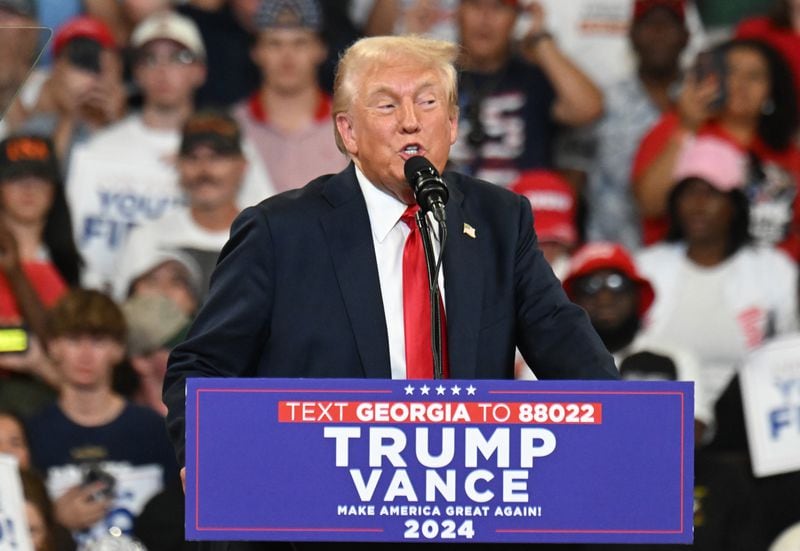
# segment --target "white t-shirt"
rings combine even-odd
[[[189,209],[184,206],[173,210],[158,220],[140,225],[132,230],[119,256],[118,269],[114,278],[114,297],[120,301],[125,300],[128,289],[133,280],[155,267],[162,253],[177,251],[192,259],[200,271],[202,296],[207,291],[209,278],[217,259],[219,253],[229,237],[229,230],[211,231],[198,225],[191,216]]]
[[[724,282],[731,274],[732,264],[727,262],[715,267],[701,267],[687,260],[680,265],[681,291],[673,296],[673,308],[661,327],[660,336],[673,342],[678,342],[695,352],[703,360],[703,386],[710,395],[718,399],[734,374],[734,367],[747,351],[745,340],[736,323],[736,315],[724,296]]]
[[[139,114],[128,117],[95,135],[89,142],[74,149],[67,181],[67,196],[73,219],[73,225],[77,243],[86,264],[82,284],[87,287],[111,288],[120,251],[130,229],[148,221],[157,220],[174,208],[185,204],[185,198],[179,186],[175,162],[181,138],[179,131],[155,129],[145,126]],[[243,147],[248,167],[238,200],[241,207],[257,203],[274,193],[266,171],[249,143],[245,142]]]
[[[797,268],[783,252],[768,248],[745,246],[721,264],[710,268],[698,266],[686,257],[684,244],[662,243],[646,249],[636,257],[642,275],[650,280],[655,289],[656,299],[648,313],[645,331],[648,337],[680,346],[691,351],[700,361],[700,383],[707,400],[714,404],[729,383],[738,364],[749,351],[757,347],[769,336],[794,331],[797,327]]]
[[[561,49],[595,82],[603,89],[635,72],[635,57],[630,44],[629,29],[633,14],[634,0],[539,0],[545,12],[546,26],[555,36]],[[683,55],[683,63],[689,63],[706,42],[700,17],[695,5],[691,2],[686,4],[686,24],[690,34],[690,42]],[[518,25],[520,36],[525,29],[525,17],[522,16]]]

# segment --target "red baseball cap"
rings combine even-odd
[[[104,48],[112,49],[116,47],[116,41],[110,28],[100,19],[88,16],[79,16],[70,20],[59,28],[56,33],[53,42],[53,52],[55,56],[59,55],[67,43],[76,38],[86,38],[94,41],[98,43]]]
[[[633,22],[637,21],[649,13],[652,9],[659,8],[665,8],[674,14],[681,22],[685,22],[685,0],[635,0],[633,14]]]
[[[562,283],[563,287],[570,299],[574,299],[574,290],[573,285],[576,279],[601,270],[611,270],[620,272],[636,284],[639,290],[639,297],[638,312],[640,316],[644,315],[654,301],[655,293],[651,283],[638,272],[630,255],[624,247],[616,243],[608,242],[593,242],[585,245],[576,251],[571,258],[567,274]]]
[[[576,215],[576,198],[574,190],[566,180],[555,172],[547,170],[530,170],[522,173],[518,179],[511,187],[513,191],[527,197],[531,204],[534,215],[534,227],[540,242],[555,242],[571,247],[577,246],[578,236],[575,219]]]

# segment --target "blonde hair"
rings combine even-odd
[[[431,69],[440,73],[443,79],[451,115],[457,116],[457,74],[454,64],[458,54],[458,46],[454,43],[411,35],[403,36],[380,36],[363,38],[351,45],[341,56],[337,67],[334,84],[332,113],[336,144],[341,152],[347,153],[336,124],[337,115],[348,111],[352,104],[356,93],[358,80],[366,73],[376,68],[400,61],[418,63],[422,70]]]

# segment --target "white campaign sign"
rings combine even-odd
[[[177,182],[177,173],[173,165],[163,160],[123,152],[108,148],[101,150],[77,147],[70,162],[70,173],[67,191],[76,241],[87,265],[84,284],[88,286],[102,288],[113,278],[118,257],[131,228],[156,219],[186,202]]]
[[[800,470],[800,335],[778,338],[752,353],[743,366],[740,375],[744,410],[752,464],[754,474],[760,477]]]
[[[14,457],[0,453],[0,551],[33,551],[33,546],[30,537],[24,505],[24,500],[17,462]]]

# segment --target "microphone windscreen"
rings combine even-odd
[[[428,171],[438,176],[438,173],[429,160],[422,156],[413,156],[406,161],[404,165],[404,173],[407,181],[413,185],[421,172]]]

